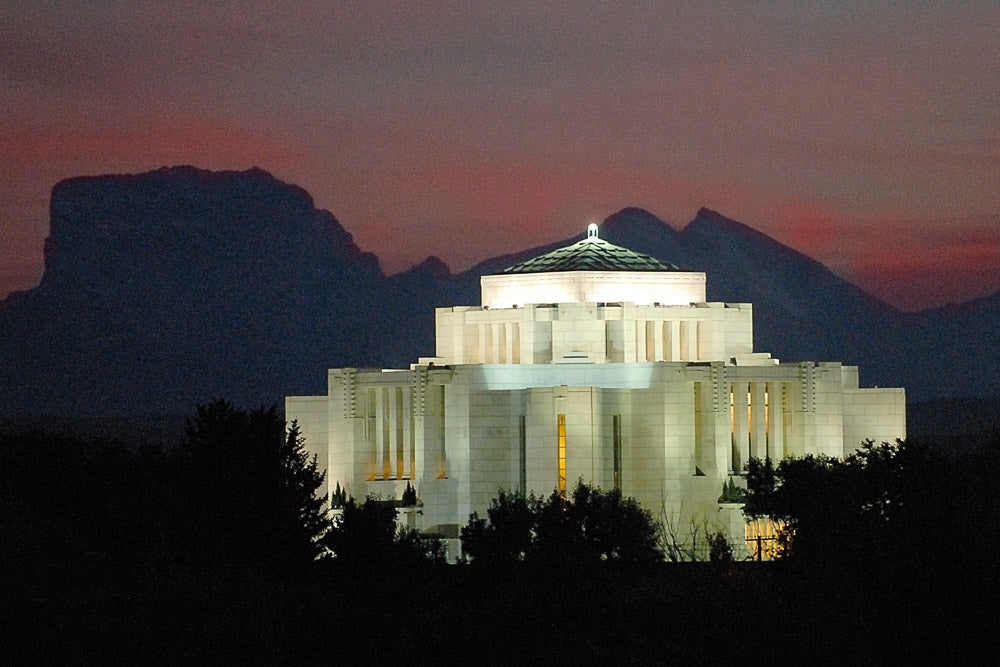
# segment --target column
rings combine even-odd
[[[407,479],[416,479],[413,474],[413,424],[412,387],[400,387],[400,408],[401,418],[403,422],[402,444],[403,450],[403,468],[401,471],[401,476]]]
[[[733,463],[734,472],[739,473],[750,457],[749,438],[749,415],[747,398],[749,389],[747,382],[733,382],[732,387],[733,433],[736,452],[736,457]]]
[[[750,456],[762,459],[767,456],[766,442],[766,426],[767,426],[764,397],[766,386],[764,382],[750,382],[750,429]]]
[[[781,382],[767,382],[768,400],[768,456],[776,462],[784,458],[784,400]]]
[[[494,333],[492,337],[493,348],[491,363],[505,363],[506,358],[503,356],[506,350],[506,343],[505,328],[503,323],[490,325]]]
[[[395,387],[384,388],[387,420],[386,437],[386,479],[395,479],[399,477],[398,424],[399,413],[398,415],[397,393]]]
[[[384,390],[381,388],[376,388],[373,392],[375,400],[375,430],[373,440],[374,440],[376,456],[375,479],[384,479],[386,463],[385,458],[385,446],[386,416],[384,398]]]
[[[646,331],[645,322],[637,320],[635,328],[636,334],[636,343],[635,347],[636,353],[636,362],[640,362],[647,361],[646,356]]]
[[[513,363],[515,354],[514,349],[515,338],[514,331],[516,324],[508,323],[503,323],[504,333],[504,351],[503,362],[508,364]]]
[[[487,352],[488,354],[487,339],[488,325],[482,324],[478,324],[478,347],[479,351],[478,356],[477,363],[487,363]]]
[[[664,355],[664,349],[663,326],[659,321],[653,324],[654,342],[654,361],[662,361],[666,359]]]
[[[414,474],[418,471],[422,474],[426,474],[430,462],[428,458],[427,445],[428,440],[426,430],[428,421],[425,414],[432,400],[430,394],[432,387],[427,386],[426,375],[418,380],[423,386],[426,398],[424,405],[424,412],[417,410],[412,410],[413,414],[411,421],[411,439],[413,443],[414,459]],[[421,391],[419,385],[411,391],[411,403],[416,400],[417,392]],[[429,440],[433,442],[433,437]]]
[[[674,361],[681,361],[680,334],[680,321],[675,320],[668,323],[670,330],[670,334],[669,338],[670,342],[670,353],[669,360]]]
[[[688,332],[687,341],[688,347],[686,360],[690,361],[696,361],[699,359],[698,344],[698,321],[690,321],[686,323],[688,326]]]

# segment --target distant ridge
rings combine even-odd
[[[434,352],[434,307],[479,303],[479,277],[574,242],[578,237],[487,260],[458,275],[433,256],[402,274],[386,277],[373,254],[361,250],[333,214],[317,209],[306,190],[280,181],[261,169],[214,172],[183,165],[140,174],[69,178],[52,190],[50,233],[45,249],[45,273],[38,287],[0,300],[0,415],[77,415],[186,414],[195,403],[223,396],[246,406],[277,402],[285,395],[322,393],[328,368],[348,366],[401,367]],[[906,387],[910,397],[997,396],[999,295],[918,314],[902,313],[839,278],[816,261],[743,224],[704,207],[679,231],[641,208],[626,208],[606,218],[599,234],[608,241],[685,269],[707,272],[710,300],[754,303],[756,348],[786,360],[830,360],[860,365],[863,384]]]

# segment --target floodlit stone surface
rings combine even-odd
[[[482,514],[500,489],[545,495],[558,488],[572,489],[578,479],[605,489],[617,487],[660,517],[685,526],[692,518],[742,536],[742,514],[718,502],[724,481],[741,474],[748,458],[816,454],[844,456],[867,439],[890,441],[905,437],[905,392],[900,388],[859,388],[857,368],[829,362],[786,364],[753,349],[752,306],[746,303],[705,303],[705,274],[675,271],[611,271],[597,267],[591,271],[504,274],[482,278],[482,305],[436,309],[436,355],[394,372],[348,368],[330,370],[327,396],[286,398],[286,417],[298,420],[308,448],[326,468],[330,491],[338,484],[355,497],[399,498],[408,481],[415,485],[422,505],[407,521],[426,531],[452,535],[474,510]]]

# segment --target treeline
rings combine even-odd
[[[922,440],[877,444],[869,442],[844,459],[813,455],[776,462],[751,460],[746,473],[745,515],[749,518],[766,517],[779,523],[779,587],[791,607],[808,611],[791,627],[800,627],[802,636],[824,635],[816,620],[827,619],[862,645],[895,658],[983,659],[1000,648],[1000,617],[994,612],[1000,587],[1000,431],[989,430],[968,438],[959,455],[942,449],[937,442]]]
[[[3,546],[0,563],[4,586],[4,622],[12,642],[31,660],[36,649],[43,656],[71,659],[92,650],[101,656],[144,648],[160,654],[207,651],[220,645],[233,645],[234,619],[257,612],[245,599],[256,590],[278,589],[311,575],[328,524],[320,497],[315,496],[323,477],[304,453],[296,429],[287,430],[275,408],[244,411],[220,401],[198,408],[179,446],[169,451],[154,447],[129,447],[109,441],[83,441],[39,431],[4,437],[0,445],[0,523],[3,527]]]
[[[0,437],[0,580],[3,634],[0,657],[19,662],[187,661],[383,663],[390,660],[433,657],[439,661],[496,663],[562,661],[644,663],[741,658],[832,658],[981,657],[997,643],[997,616],[992,610],[1000,579],[1000,437],[984,433],[959,456],[949,456],[918,442],[867,446],[843,461],[822,457],[751,463],[746,478],[746,515],[771,518],[783,526],[783,557],[774,563],[732,562],[728,550],[713,542],[714,563],[665,563],[669,539],[649,512],[627,497],[580,483],[572,492],[538,499],[500,491],[484,516],[473,515],[462,531],[463,565],[447,565],[442,543],[398,528],[393,501],[344,498],[336,522],[323,510],[323,474],[305,454],[298,431],[273,408],[246,411],[220,401],[196,409],[177,448],[137,447],[35,432]]]

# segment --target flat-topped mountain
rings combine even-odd
[[[378,321],[380,292],[366,287],[386,282],[373,255],[362,252],[330,212],[316,210],[308,193],[256,169],[245,172],[209,172],[183,166],[133,176],[109,176],[63,180],[52,191],[50,233],[45,249],[45,273],[38,287],[19,295],[0,308],[0,378],[8,407],[20,412],[90,413],[188,410],[193,402],[223,396],[250,403],[274,401],[289,377],[310,376],[321,383],[325,364],[375,363],[382,350],[369,331],[384,324]],[[362,321],[357,313],[373,313]]]

